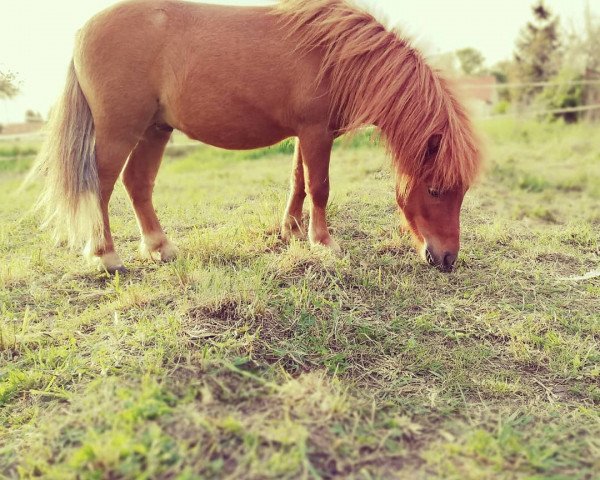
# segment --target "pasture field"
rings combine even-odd
[[[430,268],[414,255],[409,238],[399,232],[391,171],[382,148],[359,137],[336,146],[332,167],[331,227],[344,252],[340,257],[297,240],[286,246],[279,240],[276,228],[285,203],[291,151],[289,145],[256,152],[225,152],[202,146],[192,150],[174,149],[163,165],[154,197],[165,228],[183,253],[174,264],[159,265],[137,258],[137,226],[121,185],[112,203],[115,240],[131,272],[112,278],[91,271],[78,254],[55,246],[29,211],[38,187],[16,192],[37,146],[0,144],[0,476],[58,478],[319,478],[600,479],[600,277],[586,274],[600,270],[600,137],[597,126],[526,123],[501,120],[481,126],[489,140],[487,170],[480,183],[468,194],[463,212],[463,244],[457,272],[447,275]]]

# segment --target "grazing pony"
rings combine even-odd
[[[453,268],[459,249],[459,215],[463,198],[480,168],[480,149],[470,121],[448,82],[428,66],[420,53],[396,33],[388,30],[372,16],[345,0],[283,0],[271,7],[236,7],[184,2],[177,0],[130,0],[116,5],[96,15],[79,31],[64,93],[54,112],[46,141],[32,173],[45,176],[45,186],[39,204],[47,209],[46,224],[53,223],[74,244],[87,240],[87,251],[108,273],[125,269],[116,252],[109,224],[109,200],[119,174],[132,201],[142,237],[142,252],[168,262],[177,252],[162,229],[152,203],[153,186],[166,145],[174,128],[207,144],[227,149],[253,149],[272,145],[288,137],[296,137],[290,196],[281,227],[283,238],[303,235],[302,208],[307,193],[311,200],[308,236],[311,243],[336,248],[327,227],[326,210],[329,193],[329,163],[334,138],[364,125],[376,125],[388,146],[398,180],[397,202],[425,260],[447,272]]]

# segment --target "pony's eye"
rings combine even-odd
[[[435,198],[439,198],[441,196],[441,192],[440,191],[433,188],[429,188],[428,191],[431,196]]]

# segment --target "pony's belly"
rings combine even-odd
[[[271,122],[260,121],[256,119],[249,118],[244,122],[233,122],[231,118],[225,119],[213,119],[209,122],[195,122],[191,124],[185,124],[177,125],[177,121],[173,126],[180,130],[189,137],[209,145],[230,150],[249,150],[271,146],[295,134],[293,131]]]
[[[286,136],[274,137],[268,140],[258,141],[238,141],[234,140],[230,141],[229,140],[225,141],[213,139],[205,139],[194,136],[189,136],[192,138],[208,145],[228,150],[250,150],[270,147],[290,137]]]

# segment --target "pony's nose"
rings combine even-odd
[[[457,254],[449,252],[446,252],[444,257],[443,264],[443,268],[444,270],[449,272],[453,270],[455,264],[457,259]]]

